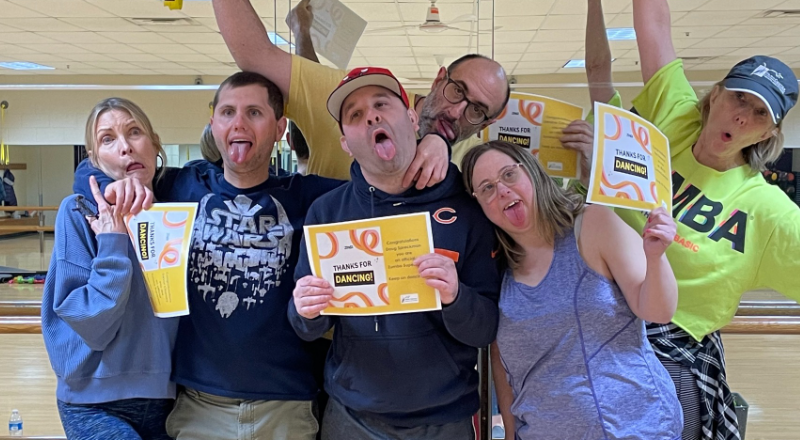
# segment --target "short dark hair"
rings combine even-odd
[[[501,65],[494,60],[486,56],[480,54],[474,53],[470,53],[472,54],[467,54],[455,60],[448,66],[447,70],[450,75],[458,66],[467,61],[471,60],[480,59],[489,61],[494,62],[501,66]],[[490,118],[493,118],[500,114],[506,107],[510,98],[510,84],[506,81],[507,86],[506,91],[504,102],[500,108],[495,114],[490,116]]]
[[[309,148],[306,140],[300,129],[296,125],[293,121],[289,121],[287,127],[291,141],[291,146],[298,158],[305,159],[309,158]]]
[[[259,85],[267,89],[269,106],[273,109],[276,120],[283,116],[284,106],[284,101],[283,96],[279,88],[272,82],[265,77],[257,73],[240,71],[228,77],[221,83],[216,92],[212,104],[212,109],[216,109],[219,99],[220,92],[226,87],[233,89],[250,85]]]

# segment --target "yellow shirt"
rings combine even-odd
[[[702,126],[697,96],[686,78],[681,59],[665,66],[651,78],[634,102],[637,111],[657,126],[670,140],[673,176],[673,215],[677,223],[677,235],[666,253],[678,282],[679,290],[678,309],[672,321],[698,340],[729,323],[735,314],[742,294],[755,288],[770,288],[796,300],[800,299],[800,211],[796,205],[776,187],[769,184],[747,164],[721,173],[698,163],[691,148],[698,139]],[[618,215],[638,232],[643,230],[646,219],[639,211],[617,209]]]
[[[309,147],[308,173],[331,178],[349,180],[349,168],[352,158],[342,150],[340,142],[341,133],[337,123],[327,111],[327,98],[346,75],[346,71],[336,69],[293,55],[289,96],[285,103],[284,112],[286,117],[294,121],[303,134]]]
[[[289,96],[285,103],[284,112],[286,117],[294,121],[303,134],[309,147],[308,173],[337,179],[350,180],[350,165],[353,159],[341,147],[340,139],[342,135],[337,123],[327,111],[327,99],[348,72],[336,69],[293,55],[292,60],[291,82]],[[472,137],[453,146],[452,151],[452,162],[459,166],[461,159],[468,149],[480,143],[480,139]],[[418,95],[411,93],[408,95],[410,103],[415,103]]]
[[[342,134],[337,123],[328,112],[327,107],[328,97],[346,75],[348,71],[336,69],[293,55],[292,60],[291,82],[288,100],[286,100],[284,110],[285,116],[295,122],[303,134],[309,147],[308,173],[343,180],[350,180],[350,165],[353,159],[341,147],[340,139]],[[416,95],[412,93],[408,96],[411,103],[415,102]]]
[[[469,150],[476,146],[484,143],[480,132],[452,146],[452,153],[451,162],[458,166],[461,170],[461,163],[463,158]]]

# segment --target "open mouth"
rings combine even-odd
[[[142,170],[145,168],[144,165],[138,162],[133,162],[127,166],[126,171],[128,173],[140,170]]]
[[[733,140],[733,138],[732,134],[728,132],[724,132],[722,135],[722,140],[725,142],[729,142]]]
[[[510,223],[516,227],[521,227],[524,225],[525,217],[524,207],[521,202],[522,201],[518,199],[511,202],[504,207],[503,211]]]
[[[437,132],[442,135],[446,137],[451,142],[455,141],[456,136],[451,122],[447,121],[440,117],[437,120]]]
[[[381,129],[376,129],[373,133],[374,148],[378,156],[382,159],[387,161],[393,159],[396,153],[396,147],[393,141],[385,130]]]
[[[252,142],[248,140],[244,139],[234,139],[229,142],[229,156],[232,161],[237,164],[243,162],[249,151],[252,147]]]

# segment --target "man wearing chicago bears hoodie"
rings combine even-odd
[[[378,68],[359,68],[351,71],[329,97],[328,110],[342,128],[341,147],[355,158],[351,168],[352,181],[323,196],[311,205],[305,224],[319,224],[428,211],[432,217],[433,242],[437,252],[419,257],[414,263],[427,284],[440,290],[442,311],[363,317],[320,316],[320,312],[332,298],[333,289],[327,281],[312,276],[304,244],[300,246],[301,252],[295,274],[297,284],[288,311],[290,322],[299,336],[308,341],[318,338],[335,325],[334,339],[325,365],[325,387],[331,398],[323,418],[322,440],[399,439],[448,440],[474,438],[472,418],[479,406],[477,363],[477,350],[495,340],[498,317],[499,274],[491,254],[494,242],[492,226],[461,184],[460,173],[452,163],[443,182],[423,190],[402,186],[402,178],[415,156],[417,114],[409,106],[407,95],[390,71]]]

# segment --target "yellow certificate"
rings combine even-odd
[[[646,211],[662,206],[672,213],[671,170],[668,139],[653,124],[637,115],[620,108],[600,103],[595,103],[595,118],[593,156],[590,184],[587,202]]]
[[[141,212],[135,216],[127,216],[125,220],[129,234],[133,242],[149,294],[152,307],[156,316],[165,318],[189,314],[187,290],[187,262],[197,205],[196,203],[156,203],[151,209]]]
[[[427,286],[413,262],[417,257],[434,252],[429,213],[411,214],[321,225],[308,225],[304,227],[307,250],[313,275],[328,280],[334,287],[334,298],[322,313],[326,315],[376,315],[441,310],[439,291]]]
[[[559,140],[565,127],[575,120],[582,118],[583,109],[575,105],[554,99],[528,93],[512,92],[508,104],[495,122],[483,131],[483,141],[498,140],[507,141],[527,149],[539,159],[548,174],[552,176],[573,179],[580,178],[579,156],[577,152],[563,148]]]

